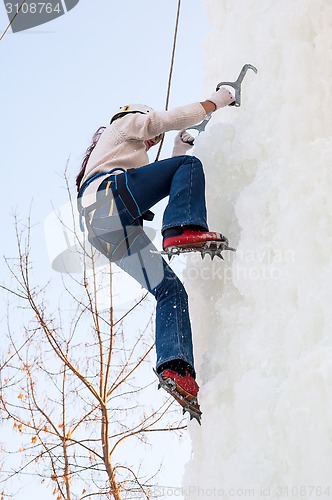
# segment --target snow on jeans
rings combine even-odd
[[[157,369],[163,363],[177,359],[187,362],[194,368],[192,337],[188,306],[188,297],[182,283],[160,254],[151,252],[157,250],[142,228],[141,215],[168,195],[169,200],[163,216],[162,232],[168,228],[184,225],[197,225],[207,229],[205,195],[205,179],[201,161],[193,156],[179,156],[160,161],[138,168],[129,170],[121,174],[107,176],[100,185],[97,194],[98,206],[90,222],[89,241],[112,261],[134,278],[156,298],[156,337]],[[119,182],[119,176],[124,176],[126,182]],[[127,203],[129,195],[131,203]]]

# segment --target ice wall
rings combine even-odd
[[[243,83],[242,107],[223,109],[215,114],[206,132],[198,139],[195,152],[205,164],[210,228],[225,233],[238,251],[224,262],[202,262],[193,256],[186,270],[186,281],[190,296],[198,376],[201,387],[202,427],[191,424],[193,456],[186,468],[184,480],[184,498],[220,497],[225,498],[327,498],[332,495],[332,262],[332,198],[331,191],[332,143],[332,2],[325,0],[205,0],[211,27],[205,49],[206,75],[205,89],[208,93],[221,80],[235,80],[243,64],[250,63],[258,67],[258,76],[249,71]]]

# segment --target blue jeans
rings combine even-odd
[[[131,169],[121,174],[107,176],[99,187],[97,195],[97,207],[88,225],[89,231],[89,241],[112,261],[138,281],[141,285],[154,295],[157,302],[156,309],[156,338],[157,368],[167,362],[180,359],[194,368],[192,336],[188,305],[188,296],[182,283],[159,253],[154,253],[156,249],[143,230],[141,215],[162,199],[169,195],[169,199],[163,218],[162,231],[168,228],[185,225],[195,225],[208,230],[206,218],[205,183],[203,168],[200,160],[192,156],[178,156],[135,169]],[[119,188],[119,177],[123,175],[126,182]]]

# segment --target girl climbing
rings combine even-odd
[[[189,315],[187,294],[182,283],[155,248],[143,229],[143,219],[152,220],[153,214],[150,210],[156,203],[168,196],[168,203],[164,212],[162,225],[163,249],[176,248],[201,247],[210,241],[228,244],[227,240],[219,233],[208,231],[205,197],[205,182],[202,164],[198,158],[185,154],[193,146],[193,139],[185,129],[202,121],[206,115],[232,103],[235,99],[225,87],[221,87],[207,100],[164,111],[156,111],[142,104],[132,104],[120,107],[112,117],[108,126],[98,129],[84,158],[81,169],[77,177],[78,207],[86,227],[90,243],[153,294],[156,300],[156,351],[157,355],[156,370],[161,386],[171,393],[184,409],[200,422],[201,413],[197,399],[198,389],[194,364],[191,325]],[[149,164],[147,151],[161,140],[164,133],[171,130],[180,130],[175,139],[172,157]]]

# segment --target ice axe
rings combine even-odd
[[[217,84],[216,90],[218,91],[221,86],[231,86],[235,91],[235,100],[228,105],[238,107],[241,105],[241,85],[244,78],[249,68],[250,69],[257,73],[257,68],[250,64],[245,64],[241,70],[239,75],[236,81],[232,82],[221,82]],[[199,134],[205,130],[207,124],[212,117],[212,113],[209,113],[203,121],[199,124],[195,126],[190,127],[186,130],[197,130]]]
[[[241,85],[244,78],[248,70],[249,69],[253,70],[257,75],[257,68],[254,66],[250,64],[245,64],[240,72],[239,76],[235,82],[221,82],[217,85],[216,90],[218,90],[222,86],[230,86],[234,88],[235,92],[235,99],[231,104],[230,102],[229,106],[234,106],[239,107],[241,104]]]

